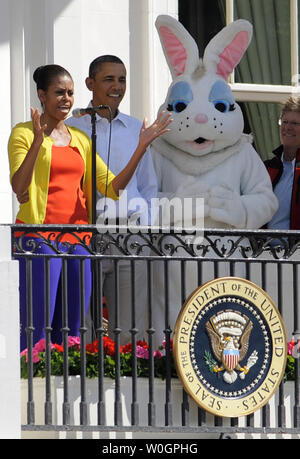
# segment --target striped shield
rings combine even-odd
[[[223,363],[226,369],[230,371],[233,371],[237,365],[239,361],[239,350],[235,349],[224,349],[223,352]]]

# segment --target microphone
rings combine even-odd
[[[72,111],[72,115],[76,118],[79,118],[87,114],[92,114],[98,110],[104,109],[108,109],[111,108],[107,105],[101,105],[97,106],[84,108],[77,108]]]

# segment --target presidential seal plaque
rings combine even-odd
[[[200,407],[215,415],[223,417],[236,417],[249,415],[266,404],[278,388],[284,374],[287,355],[286,334],[281,315],[269,295],[256,285],[248,280],[234,277],[227,277],[213,280],[205,284],[193,292],[185,303],[177,319],[174,334],[174,354],[178,374],[186,391]]]

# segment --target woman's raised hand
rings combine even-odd
[[[147,121],[145,118],[140,132],[140,142],[146,149],[150,145],[153,140],[170,130],[168,127],[173,120],[171,118],[171,114],[166,112],[167,111],[162,111],[158,116],[154,123],[148,127],[145,126]]]
[[[44,139],[44,133],[48,125],[45,124],[41,126],[41,116],[38,109],[34,110],[31,106],[31,115],[33,127],[34,136],[33,141],[21,165],[12,178],[12,186],[13,190],[17,196],[18,200],[21,204],[27,202],[29,199],[29,192],[28,190],[31,183],[33,173],[36,161],[39,151]]]
[[[45,130],[47,129],[47,124],[45,124],[41,126],[41,115],[38,109],[34,110],[31,106],[31,115],[33,126],[34,136],[34,140],[39,143],[42,144],[44,137]]]

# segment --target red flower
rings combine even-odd
[[[86,351],[91,354],[99,352],[98,351],[98,341],[97,339],[92,343],[90,343],[86,345]]]
[[[103,337],[104,353],[113,357],[114,357],[115,353],[115,342],[110,338],[106,336]],[[122,353],[122,346],[119,346],[119,352]]]
[[[115,352],[115,345],[114,341],[110,338],[104,335],[103,340],[103,345],[104,353],[110,355],[110,356],[114,356]],[[86,345],[86,351],[91,354],[98,353],[99,351],[99,344],[97,339],[92,343],[90,343]],[[121,345],[120,347],[120,353],[121,351]]]
[[[126,354],[128,353],[132,353],[132,342],[131,342],[127,344],[122,346],[122,348],[121,352]],[[139,340],[138,342],[137,340],[136,346],[145,349],[143,350],[148,350],[149,348],[148,343],[144,341]]]
[[[115,352],[115,342],[111,339],[108,337],[104,336],[103,338],[104,352],[109,355],[112,356],[114,356]]]
[[[115,341],[110,338],[104,335],[103,340],[103,345],[104,353],[112,357],[114,357],[115,353]],[[94,342],[86,345],[86,351],[91,354],[99,352],[98,341],[99,340],[95,340]],[[131,342],[127,344],[119,347],[121,353],[127,354],[128,353],[132,353],[132,344]],[[148,344],[144,341],[137,341],[136,345],[145,350],[148,350],[149,348]]]
[[[63,353],[64,349],[63,350],[63,345],[55,344],[54,345],[55,349],[59,352]]]
[[[122,353],[126,353],[125,354],[133,352],[132,351],[132,344],[131,342],[127,344],[122,346]]]

